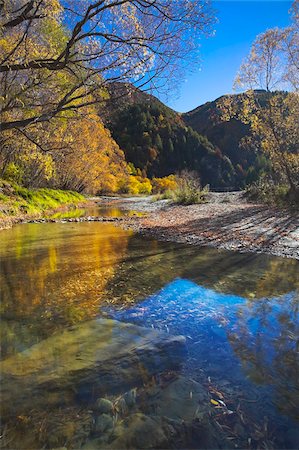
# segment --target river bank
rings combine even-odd
[[[180,243],[209,246],[224,249],[245,252],[264,253],[272,255],[299,259],[299,213],[267,207],[263,204],[249,202],[241,192],[232,192],[228,193],[210,193],[207,203],[194,205],[182,206],[174,205],[166,200],[154,202],[148,197],[112,198],[92,199],[101,205],[111,205],[126,209],[131,209],[148,213],[140,217],[133,216],[121,221],[121,225],[129,228],[145,236],[152,236],[158,239]]]
[[[37,189],[28,189],[0,179],[0,230],[9,228],[16,224],[36,219],[40,220],[46,216],[59,212],[66,212],[74,208],[85,207],[91,204],[84,196],[76,192],[45,188]]]
[[[91,197],[87,199],[79,194],[70,192],[53,190],[50,194],[50,202],[35,202],[33,209],[25,195],[22,199],[13,199],[17,207],[11,214],[11,202],[0,202],[0,229],[9,228],[16,223],[37,222],[112,222],[126,229],[130,229],[142,235],[155,237],[160,240],[197,245],[242,252],[264,253],[271,255],[299,259],[299,213],[294,211],[281,210],[258,203],[249,202],[242,192],[219,193],[211,192],[207,199],[207,203],[184,206],[172,204],[169,200],[153,201],[152,197],[147,196],[141,197]],[[94,207],[117,208],[126,211],[135,211],[136,214],[124,215],[120,217],[104,217],[100,215],[84,215],[80,217],[67,217],[67,214],[55,218],[50,215],[58,212],[66,213],[73,208],[88,207]],[[63,194],[60,199],[55,198],[59,193]],[[53,196],[55,207],[47,206],[52,204]],[[48,195],[50,190],[36,190],[46,191]]]

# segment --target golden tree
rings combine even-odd
[[[299,93],[298,89],[299,65],[299,58],[298,0],[292,6],[292,25],[285,29],[270,29],[258,36],[253,44],[249,54],[241,66],[234,85],[239,88],[246,88],[250,90],[238,96],[229,96],[222,98],[218,105],[221,111],[222,119],[227,120],[234,118],[250,125],[252,136],[247,138],[246,143],[254,149],[261,150],[267,154],[272,164],[273,171],[279,180],[288,184],[292,199],[298,195],[299,179]]]
[[[76,0],[63,0],[60,5],[59,0],[8,0],[0,9],[0,81],[2,96],[1,116],[2,122],[1,131],[16,128],[23,128],[34,123],[48,121],[52,118],[97,102],[102,98],[102,91],[109,83],[117,81],[132,82],[139,86],[149,85],[152,80],[158,78],[162,84],[178,72],[176,62],[187,67],[191,57],[197,57],[197,49],[195,43],[200,36],[210,31],[213,17],[207,2],[203,0],[100,0],[96,1]]]
[[[108,192],[116,192],[118,188],[119,179],[124,179],[128,177],[128,172],[124,154],[112,138],[109,131],[105,128],[94,110],[86,113],[89,117],[76,118],[67,122],[62,125],[67,125],[63,134],[63,140],[66,144],[67,148],[62,152],[59,150],[53,153],[53,157],[56,167],[56,176],[58,185],[66,189],[72,189],[78,191],[84,191],[89,193]]]
[[[187,67],[191,57],[197,57],[198,53],[195,44],[199,36],[210,32],[213,21],[213,15],[206,0],[11,0],[0,2],[0,161],[2,175],[15,164],[25,170],[24,177],[35,185],[43,184],[56,177],[63,185],[94,190],[115,190],[116,176],[124,171],[123,155],[95,115],[94,105],[99,106],[107,97],[108,88],[120,81],[138,86],[150,86],[153,80],[161,86],[174,75],[178,76],[177,64]],[[84,171],[90,175],[88,183]],[[104,167],[108,174],[103,176]]]

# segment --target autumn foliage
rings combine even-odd
[[[92,193],[106,193],[121,192],[129,194],[150,194],[154,187],[144,173],[132,173],[125,160],[124,154],[105,127],[101,118],[101,106],[109,97],[107,88],[111,82],[122,81],[143,85],[145,76],[149,81],[163,74],[169,79],[180,54],[185,56],[194,50],[193,41],[203,34],[211,31],[213,16],[207,4],[201,0],[190,2],[152,2],[104,0],[100,2],[91,2],[48,0],[9,0],[0,6],[0,150],[0,177],[30,187],[53,187]],[[151,149],[151,158],[155,159],[155,150]]]

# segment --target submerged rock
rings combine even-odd
[[[166,448],[168,440],[167,431],[167,426],[160,417],[150,417],[141,413],[137,413],[130,416],[120,423],[118,425],[115,430],[115,435],[116,439],[112,442],[109,448],[114,449],[133,449]]]
[[[83,448],[85,450],[131,449],[187,448],[224,448],[222,445],[224,438],[219,429],[215,430],[211,421],[210,412],[210,398],[206,389],[199,383],[191,379],[181,376],[177,377],[166,383],[163,378],[158,385],[144,387],[138,390],[138,394],[135,400],[134,410],[129,411],[124,418],[116,414],[114,428],[109,429],[98,437],[87,442]],[[122,397],[126,397],[126,392]]]
[[[101,414],[105,413],[106,414],[112,414],[113,412],[113,404],[110,400],[103,398],[99,398],[96,402],[94,409]]]
[[[185,338],[181,336],[173,336],[153,329],[149,329],[130,324],[107,319],[98,319],[74,326],[54,335],[47,339],[14,356],[8,358],[1,363],[0,369],[2,377],[2,417],[32,408],[68,404],[76,398],[86,402],[97,396],[121,392],[147,382],[154,375],[162,371],[178,368],[185,353]]]
[[[117,450],[134,449],[147,449],[168,448],[168,446],[170,435],[173,431],[173,428],[168,425],[166,419],[159,417],[150,417],[140,412],[131,415],[118,423],[110,436],[111,437],[104,436],[103,437],[91,440],[84,445],[83,450],[101,450],[113,449]]]
[[[123,397],[125,401],[128,408],[132,408],[136,403],[136,390],[135,388],[125,393]]]
[[[209,407],[208,409],[209,399],[206,389],[196,381],[181,376],[172,381],[165,387],[159,389],[155,388],[149,389],[146,394],[148,398],[146,405],[146,412],[150,413],[154,412],[159,415],[168,417],[168,418],[176,421],[191,422],[197,419],[201,419],[204,415],[208,415]]]
[[[111,415],[105,414],[101,414],[101,415],[97,417],[95,425],[94,430],[95,433],[101,435],[106,432],[112,429],[113,427],[113,417],[112,419]]]

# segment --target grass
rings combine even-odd
[[[3,180],[0,180],[0,217],[14,216],[13,217],[26,215],[30,216],[41,215],[46,212],[51,210],[55,210],[63,206],[75,206],[85,201],[85,196],[75,192],[45,188],[35,189],[29,189],[13,183],[9,183]]]

